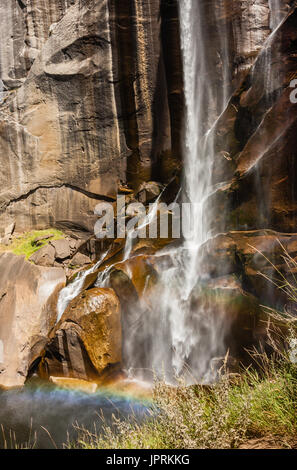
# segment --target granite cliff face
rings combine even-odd
[[[220,263],[215,275],[232,274],[239,278],[244,288],[263,302],[275,307],[277,305],[281,308],[287,301],[270,283],[259,276],[259,271],[271,278],[277,275],[276,269],[259,253],[262,252],[282,272],[290,279],[291,273],[281,256],[283,249],[277,241],[278,239],[295,260],[296,216],[296,157],[297,108],[292,96],[293,82],[296,77],[296,35],[297,15],[296,2],[291,2],[291,8],[283,17],[283,22],[264,43],[258,53],[252,68],[247,70],[238,86],[234,90],[227,106],[212,130],[217,161],[213,174],[213,180],[218,188],[209,201],[209,207],[217,206],[216,215],[213,221],[213,229],[215,233],[227,233],[210,242],[209,256],[212,258],[211,250],[216,246],[220,257],[223,252],[230,262]]]
[[[123,183],[136,190],[142,182],[154,179],[165,183],[178,174],[181,166],[181,153],[183,98],[182,71],[177,0],[159,0],[118,2],[114,0],[65,0],[45,1],[40,8],[34,0],[14,0],[7,6],[1,6],[1,27],[0,74],[2,93],[0,136],[1,154],[0,231],[12,221],[16,221],[16,230],[20,232],[34,227],[44,228],[50,225],[77,229],[92,233],[95,220],[93,210],[98,200],[113,200]],[[272,29],[273,3],[267,0],[247,1],[203,0],[205,38],[209,38],[210,67],[206,79],[214,90],[220,90],[223,75],[229,73],[232,85],[228,93],[235,91],[255,61]],[[224,181],[237,169],[226,161],[226,155],[239,151],[221,143],[226,134],[222,133],[222,139],[218,139],[218,160],[215,171],[218,182]],[[237,116],[235,140],[242,146],[253,130],[241,131],[249,117],[247,104]],[[223,63],[219,39],[223,34],[226,39],[229,53],[228,63]],[[278,1],[281,15],[285,15],[294,2]],[[257,112],[254,128],[258,126],[264,108],[251,111],[250,116]],[[278,52],[279,57],[286,55],[290,38]],[[264,73],[263,59],[256,76]],[[237,191],[237,199],[244,200],[247,196]],[[217,116],[216,101],[214,96],[213,116]],[[286,78],[287,82],[295,74],[291,69]],[[222,126],[233,118],[226,114]],[[287,231],[288,222],[277,228]],[[274,41],[279,44],[281,31]],[[240,221],[240,226],[250,226]]]
[[[218,164],[214,170],[214,183],[225,183],[214,198],[221,201],[221,206],[225,205],[226,210],[219,224],[221,230],[250,230],[260,228],[270,228],[277,231],[290,232],[296,231],[296,202],[295,185],[296,171],[295,167],[296,153],[295,141],[297,121],[297,107],[290,97],[294,88],[291,83],[296,76],[296,34],[297,12],[295,7],[262,48],[258,55],[253,67],[235,90],[226,109],[217,122],[213,130],[218,158]]]
[[[21,231],[34,227],[42,228],[53,224],[92,231],[94,222],[93,209],[98,199],[113,200],[120,184],[128,184],[135,189],[143,182],[156,177],[164,183],[178,172],[180,157],[180,136],[182,105],[182,72],[180,62],[179,36],[176,3],[153,0],[149,2],[130,1],[121,6],[118,1],[96,0],[46,2],[40,9],[33,1],[12,1],[9,9],[3,7],[1,18],[6,47],[1,48],[1,78],[3,83],[0,138],[2,159],[0,206],[0,226],[4,227],[13,218],[16,222],[16,230]]]

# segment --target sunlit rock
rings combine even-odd
[[[16,256],[10,253],[0,254],[0,337],[2,348],[0,371],[0,386],[9,387],[23,385],[26,379],[30,363],[31,348],[35,345],[37,337],[46,337],[53,326],[55,321],[57,297],[58,292],[65,284],[66,279],[63,269],[45,268],[35,266],[24,259],[24,257]]]
[[[112,289],[103,289],[96,288],[83,292],[70,302],[60,321],[50,335],[50,341],[46,346],[39,367],[39,374],[44,377],[52,376],[73,378],[85,380],[104,380],[109,374],[114,374],[121,364],[122,356],[122,337],[120,307],[118,298]]]

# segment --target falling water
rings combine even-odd
[[[69,303],[76,297],[78,296],[83,289],[85,280],[88,275],[96,271],[105,257],[107,252],[100,257],[99,261],[90,268],[82,271],[78,273],[74,281],[70,283],[63,289],[61,291],[59,295],[57,306],[57,322],[60,320]]]
[[[269,24],[271,32],[264,45],[263,50],[263,67],[266,72],[265,91],[266,96],[265,98],[268,104],[271,105],[273,104],[273,95],[277,89],[281,87],[281,80],[278,68],[273,66],[272,47],[273,39],[286,15],[287,11],[284,4],[283,0],[269,0],[268,4],[270,12],[269,19]],[[279,56],[281,56],[281,51],[279,47]]]
[[[225,336],[228,328],[226,317],[213,309],[204,293],[210,280],[204,262],[204,247],[207,241],[217,234],[212,231],[215,209],[209,205],[210,197],[215,190],[212,182],[213,168],[215,161],[214,141],[215,135],[211,130],[218,117],[224,110],[231,92],[231,84],[228,43],[228,34],[223,1],[214,8],[212,20],[216,27],[214,40],[211,32],[206,27],[205,2],[194,0],[179,0],[184,79],[185,105],[184,142],[183,156],[184,162],[184,175],[182,191],[182,201],[191,203],[192,209],[187,222],[187,231],[182,245],[178,248],[161,251],[156,255],[162,259],[157,286],[150,296],[149,292],[136,306],[129,306],[129,313],[124,320],[124,364],[131,377],[146,380],[155,374],[172,383],[176,377],[183,377],[188,382],[209,382],[215,379],[218,360],[226,354]],[[77,294],[83,285],[83,280],[80,276],[76,281],[76,286],[64,291],[59,312],[63,311],[67,302]],[[112,267],[108,267],[97,279],[96,286],[108,286],[109,277]],[[128,233],[124,257],[125,261],[131,256],[134,231]],[[213,71],[219,68],[221,79],[220,87],[214,86],[211,79]],[[219,59],[208,50],[213,40],[217,41]],[[278,25],[281,20],[272,11],[273,25]],[[157,203],[145,220],[146,225],[156,209]],[[277,1],[271,0],[270,6],[278,10]]]
[[[157,216],[158,206],[160,200],[164,191],[164,189],[158,197],[156,201],[152,204],[148,212],[138,224],[137,227],[132,226],[130,230],[128,225],[127,228],[127,232],[125,248],[124,254],[123,261],[126,261],[131,255],[132,250],[133,246],[133,242],[141,230],[146,228],[155,218]]]
[[[211,126],[226,104],[230,88],[228,72],[228,46],[226,26],[222,20],[219,27],[220,44],[220,57],[222,64],[222,85],[219,95],[207,80],[210,59],[204,28],[205,19],[202,3],[195,0],[180,0],[181,40],[183,55],[184,79],[186,110],[184,138],[184,167],[183,202],[190,202],[192,208],[187,225],[186,236],[183,244],[180,248],[161,254],[167,260],[161,269],[157,289],[141,309],[138,304],[130,316],[125,333],[125,359],[127,368],[134,377],[145,378],[149,370],[171,382],[177,376],[183,376],[188,381],[209,381],[213,379],[212,360],[225,354],[222,318],[212,313],[203,300],[196,310],[192,312],[193,292],[202,289],[201,284],[207,280],[207,274],[202,271],[202,252],[201,248],[211,235],[211,213],[206,213],[206,203],[213,190],[212,183],[212,168],[214,160],[213,141],[208,137],[207,126]]]
[[[283,19],[285,15],[285,11],[282,7],[284,6],[284,2],[280,0],[269,0],[270,18],[270,27],[271,31],[274,31],[279,25]]]
[[[186,276],[187,294],[189,294],[197,280],[201,275],[198,259],[200,248],[211,236],[210,230],[212,214],[205,212],[205,203],[213,191],[212,182],[212,172],[214,161],[213,139],[208,137],[208,130],[205,126],[205,122],[210,126],[216,118],[210,110],[211,106],[217,99],[211,83],[207,81],[210,58],[203,26],[205,20],[201,3],[194,0],[180,0],[181,42],[183,58],[186,111],[184,153],[184,185],[185,199],[191,202],[193,210],[192,218],[194,225],[189,236],[184,244],[189,251],[189,265],[185,272]],[[223,64],[223,72],[220,95],[218,98],[221,103],[216,106],[219,115],[223,110],[226,104],[230,85],[226,65],[228,61],[228,52],[227,33],[225,23],[221,21],[220,30],[221,60]]]

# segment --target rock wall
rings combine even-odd
[[[143,181],[154,179],[166,183],[180,171],[183,103],[181,54],[179,37],[178,4],[176,0],[160,0],[119,2],[115,0],[44,0],[41,5],[34,0],[12,0],[8,7],[1,6],[1,25],[0,74],[3,101],[0,107],[0,159],[2,166],[0,200],[0,231],[14,220],[18,232],[35,227],[44,228],[52,225],[92,233],[95,221],[93,210],[99,199],[112,201],[123,183],[136,190]],[[270,0],[259,0],[252,2],[245,0],[204,0],[205,17],[204,34],[207,39],[210,57],[208,74],[205,78],[214,91],[213,116],[217,115],[216,103],[224,73],[230,74],[230,94],[236,90],[251,68],[271,31],[273,13]],[[230,149],[224,141],[224,130],[216,129],[223,136],[217,139],[217,163],[214,172],[219,183],[232,177],[236,169],[233,163],[234,148]],[[260,122],[260,111],[245,105],[237,116],[235,138],[240,141],[249,137],[252,129],[242,130],[256,112],[255,122]],[[228,63],[224,63],[221,48],[223,36],[228,44]],[[294,1],[279,0],[284,16]],[[236,217],[239,227],[256,228],[254,224],[247,224]],[[247,196],[237,191],[235,198],[241,203]],[[277,229],[288,230],[289,222]],[[222,125],[226,125],[225,119],[234,119],[225,114]],[[231,152],[231,165],[226,158]],[[286,54],[284,45],[281,54]],[[246,131],[247,137],[241,136]]]
[[[22,257],[8,253],[0,254],[0,379],[0,386],[10,387],[23,385],[27,376],[29,365],[34,359],[34,355],[40,353],[44,340],[55,323],[56,317],[57,292],[65,285],[66,279],[63,269],[59,268],[41,268],[30,263]]]
[[[34,227],[43,228],[49,225],[82,225],[87,232],[93,224],[92,213],[98,199],[113,200],[120,184],[128,184],[136,190],[141,182],[149,180],[157,174],[159,180],[166,182],[176,174],[180,159],[180,135],[182,108],[182,75],[176,2],[167,2],[159,0],[118,2],[114,0],[46,1],[41,6],[34,1],[12,1],[9,9],[1,7],[1,33],[4,39],[0,54],[4,99],[0,109],[0,142],[2,171],[0,177],[0,229],[15,219],[17,232]],[[169,48],[172,53],[163,55]]]
[[[293,90],[291,83],[296,77],[297,2],[284,2],[283,21],[268,39],[263,36],[252,68],[245,67],[240,71],[241,81],[233,80],[234,89],[226,108],[215,124],[209,137],[214,139],[215,164],[213,168],[213,183],[218,187],[208,202],[210,208],[216,207],[213,222],[213,234],[221,234],[211,240],[206,248],[206,263],[210,262],[207,268],[213,277],[232,275],[239,279],[244,289],[255,296],[262,303],[282,309],[289,301],[268,279],[277,279],[279,275],[277,268],[290,280],[292,266],[286,265],[282,257],[285,248],[291,257],[295,259],[295,241],[297,229],[296,166],[297,104],[290,98]],[[253,6],[258,12],[257,18],[265,18],[270,33],[271,27],[271,14],[268,15],[264,2],[254,2]],[[219,262],[215,261],[216,268],[214,270],[213,249]],[[268,31],[265,27],[258,36],[260,41],[262,32]],[[267,275],[266,280],[260,273]]]
[[[208,113],[210,121],[203,123],[206,131],[212,125],[222,107],[222,100],[223,96],[222,85],[229,81],[230,86],[226,92],[228,98],[250,70],[272,30],[271,19],[275,13],[272,9],[270,0],[202,0],[200,6],[203,18],[207,18],[207,21],[202,21],[203,37],[207,47],[207,68],[204,79],[212,91],[213,99],[211,103],[205,102],[205,106],[211,107],[212,113]],[[279,0],[280,16],[285,16],[290,8],[289,2],[285,0]]]
[[[296,173],[295,163],[296,159],[296,149],[295,142],[297,126],[297,106],[290,98],[292,91],[291,82],[297,75],[295,66],[297,11],[295,7],[268,42],[266,42],[258,56],[254,66],[234,92],[226,109],[213,129],[217,159],[217,164],[214,168],[214,183],[225,183],[218,191],[211,203],[226,209],[218,211],[219,220],[214,221],[221,228],[216,231],[237,230],[252,230],[262,228],[270,228],[277,231],[290,232],[296,231],[296,193],[295,189]]]

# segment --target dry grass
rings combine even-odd
[[[237,448],[250,439],[265,437],[275,441],[282,447],[294,447],[297,443],[297,398],[296,394],[297,378],[297,366],[288,360],[268,358],[264,353],[257,357],[260,367],[259,371],[246,369],[241,375],[222,375],[221,379],[212,387],[196,386],[169,387],[162,383],[155,384],[154,394],[155,404],[150,411],[149,417],[143,423],[138,423],[135,417],[123,421],[114,418],[113,426],[103,426],[103,431],[99,434],[93,434],[84,429],[78,429],[79,435],[78,440],[72,447],[86,448],[143,449],[170,449],[183,448],[190,449]]]
[[[275,336],[270,336],[270,344],[275,352],[269,358],[265,352],[252,351],[253,361],[258,367],[244,369],[241,374],[229,374],[223,369],[219,381],[211,387],[199,386],[188,387],[181,383],[179,387],[170,387],[162,383],[156,383],[154,391],[154,404],[147,419],[139,424],[134,416],[128,420],[119,420],[115,418],[112,426],[104,425],[101,433],[91,433],[84,429],[78,429],[78,441],[69,447],[104,449],[102,448],[125,449],[173,449],[182,448],[191,449],[236,448],[249,446],[249,442],[256,442],[258,447],[268,441],[270,447],[289,448],[297,448],[297,352],[296,315],[286,312],[280,313],[268,308],[267,312],[274,323],[276,319],[287,326],[288,336],[280,341],[275,340]],[[296,280],[297,264],[282,246],[284,253],[283,258],[290,274],[289,281],[281,271],[272,265],[276,274],[275,278],[271,280],[277,288],[285,292],[288,298],[297,305],[297,284]],[[287,350],[281,349],[279,344],[287,343]]]

